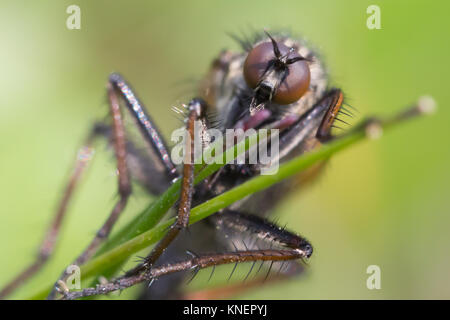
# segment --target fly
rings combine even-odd
[[[93,144],[97,138],[106,139],[113,147],[117,163],[119,197],[108,218],[87,247],[72,264],[82,265],[92,257],[108,236],[125,207],[132,192],[130,179],[135,179],[151,194],[160,196],[176,179],[181,179],[181,194],[177,208],[176,221],[146,257],[141,258],[140,263],[120,277],[95,287],[71,292],[64,285],[67,274],[63,272],[49,296],[50,300],[60,296],[71,299],[121,290],[145,281],[150,285],[141,298],[182,298],[178,288],[189,270],[195,275],[201,269],[211,267],[211,278],[217,265],[235,263],[231,276],[239,262],[252,262],[244,282],[252,272],[258,274],[264,263],[268,264],[266,275],[259,275],[254,282],[261,282],[267,278],[275,263],[280,265],[271,280],[276,280],[300,274],[304,270],[301,262],[311,257],[314,249],[308,240],[267,219],[274,208],[288,193],[300,185],[304,187],[318,176],[326,163],[320,163],[290,179],[286,180],[223,209],[189,228],[190,232],[183,232],[189,224],[190,208],[206,201],[260,174],[265,166],[261,164],[227,164],[209,178],[194,186],[194,152],[186,151],[183,165],[177,166],[171,159],[168,146],[147,110],[131,87],[121,75],[114,73],[109,78],[107,87],[110,122],[99,122],[92,129],[78,155],[73,173],[66,188],[52,224],[43,242],[36,261],[0,292],[0,297],[4,297],[39,270],[51,255],[72,194],[92,156]],[[336,121],[346,123],[342,116],[352,117],[354,109],[344,103],[344,95],[340,89],[330,87],[323,63],[303,41],[286,35],[262,32],[255,34],[251,41],[241,40],[242,52],[223,51],[213,62],[209,72],[200,84],[199,96],[182,108],[187,132],[193,147],[195,122],[201,122],[202,138],[211,127],[223,132],[228,129],[275,129],[279,130],[279,152],[277,161],[283,162],[313,150],[332,139]],[[128,134],[122,112],[124,108],[131,116],[147,152],[143,154]],[[198,247],[211,253],[189,251],[188,246]],[[187,254],[189,258],[179,262],[174,259]],[[214,297],[212,292],[202,298]]]

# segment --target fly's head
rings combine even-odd
[[[254,114],[258,110],[262,109],[267,104],[273,102],[282,106],[291,104],[297,101],[308,91],[311,78],[311,74],[308,62],[294,47],[288,47],[282,42],[278,42],[271,36],[267,33],[270,41],[264,41],[256,45],[249,51],[244,63],[243,70],[243,75],[248,86],[253,89],[253,95],[250,105],[250,113]]]
[[[339,113],[342,100],[335,97],[342,97],[342,93],[338,90],[328,88],[328,78],[320,58],[301,40],[282,34],[271,35],[266,32],[255,34],[252,40],[238,40],[245,51],[241,53],[224,50],[214,62],[211,70],[202,87],[202,96],[215,110],[222,122],[221,129],[238,128],[246,129],[275,128],[283,131],[301,122],[304,130],[295,129],[297,136],[296,142],[306,142],[307,138],[317,135],[322,140],[329,138],[335,117]],[[316,143],[311,142],[303,143],[300,153],[312,148]],[[285,141],[284,147],[291,142]],[[290,150],[290,146],[283,149]]]

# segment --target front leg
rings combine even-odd
[[[189,251],[192,258],[179,262],[166,264],[152,268],[145,266],[139,270],[135,268],[124,275],[105,284],[98,285],[94,288],[87,288],[80,291],[71,292],[67,291],[63,292],[64,299],[77,299],[82,297],[106,294],[118,290],[122,290],[140,283],[147,281],[151,281],[163,276],[178,272],[192,270],[196,271],[210,267],[214,268],[219,265],[232,263],[237,264],[243,262],[253,262],[251,270],[258,270],[253,265],[257,262],[270,262],[270,266],[275,262],[290,264],[295,260],[309,258],[312,253],[312,247],[306,239],[298,235],[294,234],[263,219],[232,211],[227,211],[222,214],[217,214],[216,225],[225,225],[239,232],[249,232],[265,241],[280,246],[277,248],[261,249],[257,248],[246,248],[243,250],[238,250],[220,253],[203,254],[197,255]],[[301,272],[301,265],[291,265],[283,269],[283,273],[274,278],[279,279],[288,277]],[[267,276],[256,280],[259,284],[263,282]]]
[[[187,134],[186,139],[186,144],[184,150],[184,158],[180,200],[178,210],[177,218],[175,222],[170,228],[163,238],[158,242],[149,255],[145,258],[143,263],[126,273],[126,276],[135,275],[151,267],[155,263],[165,250],[173,241],[182,229],[184,229],[188,226],[194,186],[194,142],[196,138],[201,138],[195,136],[195,124],[197,120],[206,121],[206,112],[207,106],[202,100],[194,99],[187,105],[188,113],[186,127]]]

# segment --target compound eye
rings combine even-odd
[[[273,97],[274,102],[281,105],[286,105],[295,102],[301,98],[309,88],[310,80],[310,70],[306,60],[300,60],[285,66],[287,72],[285,78],[275,90]],[[255,89],[263,77],[268,68],[276,59],[273,46],[271,42],[263,42],[254,47],[248,54],[244,64],[244,78],[250,88]],[[285,45],[281,43],[277,43],[281,56],[286,55],[290,49]],[[289,60],[301,57],[295,50],[289,54]],[[279,74],[280,78],[283,77],[283,71],[280,69]]]

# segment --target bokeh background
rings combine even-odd
[[[291,228],[308,237],[316,249],[305,275],[294,280],[248,291],[235,298],[312,299],[436,299],[450,298],[450,199],[449,100],[450,49],[448,14],[450,7],[447,1],[263,1],[79,1],[4,1],[0,2],[0,204],[0,286],[31,262],[60,196],[76,150],[93,121],[106,115],[105,85],[109,72],[119,71],[131,82],[166,136],[180,124],[169,108],[184,102],[194,95],[195,81],[207,71],[211,61],[221,49],[239,47],[226,33],[266,28],[286,28],[307,38],[322,53],[329,70],[332,84],[343,89],[352,105],[360,110],[360,117],[371,114],[388,114],[412,103],[423,94],[433,95],[438,104],[438,112],[433,116],[412,121],[387,133],[380,140],[363,142],[335,156],[319,181],[310,188],[293,194],[277,209],[276,216]],[[115,196],[114,160],[111,154],[100,148],[85,180],[75,198],[54,258],[38,276],[14,294],[12,298],[26,298],[58,275],[64,266],[81,251],[107,216]],[[143,192],[138,189],[119,224],[123,224],[151,201]],[[80,5],[82,15],[81,30],[67,30],[66,25],[66,7],[72,4]],[[366,9],[371,3],[381,7],[381,30],[368,30]],[[381,267],[381,290],[368,290],[366,269],[370,264]],[[186,290],[203,287],[201,274]],[[130,289],[121,298],[131,298],[135,292]]]

